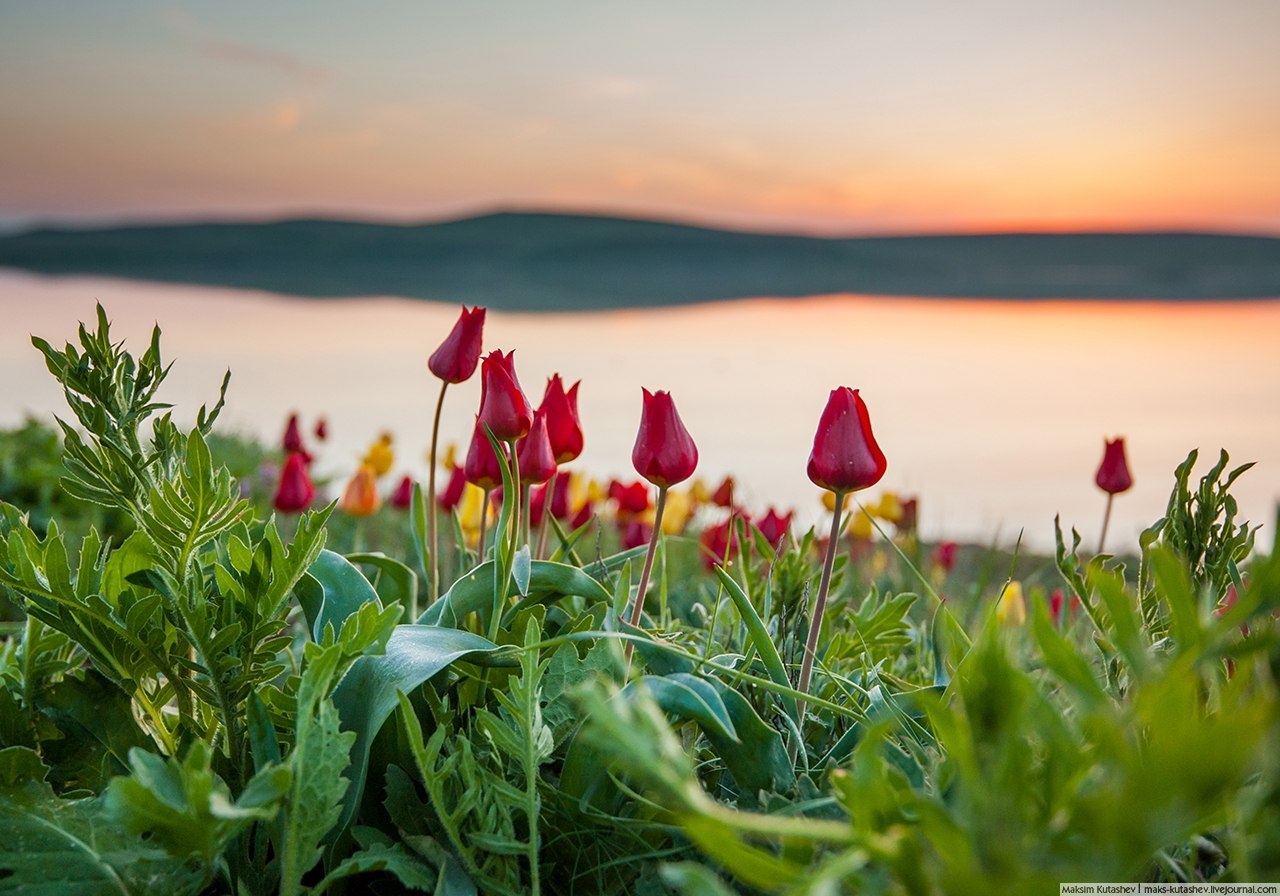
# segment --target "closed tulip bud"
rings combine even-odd
[[[482,391],[479,415],[480,421],[491,429],[497,439],[506,442],[517,440],[527,435],[532,425],[533,411],[517,379],[514,367],[514,351],[505,355],[500,351],[494,351],[485,357],[482,366]]]
[[[726,476],[711,496],[710,501],[717,506],[724,508],[729,508],[733,506],[736,487],[736,483],[732,476]]]
[[[555,460],[559,464],[569,463],[581,454],[584,442],[578,411],[578,389],[581,382],[576,382],[566,391],[558,373],[549,379],[540,408],[546,415],[546,424]]]
[[[615,480],[609,485],[609,497],[618,503],[618,512],[624,514],[641,514],[650,508],[650,487],[643,482],[638,481],[625,485]]]
[[[445,488],[437,497],[437,502],[441,509],[450,512],[454,510],[462,499],[464,490],[467,482],[463,468],[454,465],[451,469],[450,478]]]
[[[557,520],[565,521],[571,516],[570,499],[572,488],[572,474],[568,471],[559,471],[556,475],[555,485],[551,501],[550,512]]]
[[[875,485],[884,475],[887,465],[885,457],[874,439],[866,406],[857,391],[845,386],[832,391],[820,419],[807,469],[810,480],[821,487],[837,492],[857,491]]]
[[[1098,487],[1112,495],[1124,492],[1131,488],[1133,483],[1126,459],[1124,438],[1120,437],[1113,440],[1106,440],[1104,456],[1095,476],[1095,481]]]
[[[282,441],[282,446],[286,455],[293,454],[300,454],[305,463],[310,464],[313,459],[312,455],[306,451],[301,432],[298,414],[290,414]]]
[[[401,480],[392,494],[390,498],[390,504],[399,509],[406,509],[411,506],[413,493],[414,481],[410,476],[405,475]]]
[[[546,493],[547,487],[545,483],[533,486],[530,491],[529,516],[529,524],[531,528],[536,528],[542,525],[546,510]]]
[[[476,307],[470,310],[463,306],[459,319],[443,342],[429,358],[428,367],[435,376],[448,383],[462,383],[473,375],[478,364],[482,346],[482,337],[486,308]]]
[[[376,481],[377,477],[371,466],[362,463],[356,473],[346,486],[340,504],[341,509],[352,516],[363,517],[370,516],[378,510],[381,502],[377,489]]]
[[[328,434],[327,420],[323,416],[316,421],[314,430],[314,434],[317,440],[322,441],[327,440]]]
[[[790,529],[794,512],[782,516],[771,506],[764,516],[758,520],[757,527],[772,547],[777,550]]]
[[[1050,611],[1051,617],[1056,625],[1061,625],[1064,606],[1064,593],[1061,588],[1057,588],[1052,593],[1050,597]]]
[[[621,528],[621,546],[625,549],[640,547],[648,543],[652,535],[652,525],[638,518],[632,518]]]
[[[681,420],[669,393],[662,391],[652,394],[643,388],[643,405],[641,421],[632,455],[633,465],[639,474],[653,484],[663,488],[682,482],[693,474],[698,461],[697,448]]]
[[[945,572],[950,572],[954,566],[956,557],[957,545],[954,541],[946,541],[938,544],[935,548],[933,555],[933,561],[934,565],[940,568]]]
[[[914,532],[918,526],[918,498],[912,497],[901,502],[901,516],[897,522],[897,526],[900,532],[907,533]]]
[[[394,464],[395,455],[392,447],[393,439],[392,435],[384,431],[379,437],[378,441],[371,446],[363,459],[362,464],[370,467],[376,478],[387,474]]]
[[[315,496],[315,489],[308,474],[306,462],[303,455],[299,453],[290,453],[284,465],[273,501],[275,508],[282,513],[299,513],[309,508]]]
[[[486,490],[491,490],[500,486],[502,481],[501,465],[478,417],[463,469],[466,481]]]
[[[521,483],[531,485],[543,483],[555,475],[557,468],[556,461],[548,432],[546,414],[540,409],[535,415],[528,435],[518,443],[517,458]]]
[[[1002,625],[1018,627],[1024,625],[1026,621],[1026,607],[1021,582],[1013,581],[1006,586],[997,604],[996,613],[997,619]]]

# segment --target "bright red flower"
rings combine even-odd
[[[717,506],[724,508],[728,508],[732,507],[736,488],[736,483],[732,476],[726,476],[711,496],[711,502]]]
[[[451,471],[450,477],[443,491],[437,495],[437,502],[441,508],[447,512],[452,512],[461,502],[467,480],[463,468],[455,465]]]
[[[409,475],[405,475],[391,495],[389,503],[394,507],[401,509],[406,509],[411,506],[413,493],[414,481]]]
[[[794,511],[785,515],[778,514],[775,508],[770,507],[764,516],[758,520],[756,524],[758,528],[772,547],[777,550],[790,529]]]
[[[491,490],[501,485],[502,479],[500,463],[484,430],[483,426],[477,418],[467,456],[464,465],[464,476],[467,481],[485,490]]]
[[[940,567],[946,572],[950,572],[955,564],[957,545],[954,541],[946,541],[938,544],[935,548],[933,555],[933,560],[934,564]]]
[[[905,533],[915,531],[918,525],[918,497],[912,497],[901,502],[901,516],[897,523],[898,530]]]
[[[1056,625],[1061,625],[1064,606],[1064,593],[1061,588],[1057,588],[1052,593],[1050,597],[1050,609],[1051,617]]]
[[[459,319],[443,342],[429,358],[428,367],[435,376],[448,383],[460,383],[469,379],[474,373],[479,360],[482,346],[482,334],[486,311],[484,307],[475,307],[469,311],[463,306]]]
[[[322,417],[317,420],[314,430],[314,434],[318,441],[323,441],[327,440],[328,434],[327,422],[326,418]]]
[[[1096,473],[1095,481],[1099,488],[1113,495],[1124,492],[1132,487],[1132,479],[1126,459],[1124,438],[1119,437],[1114,440],[1105,440],[1104,457]]]
[[[836,492],[851,492],[874,486],[884,475],[887,465],[885,457],[874,439],[866,406],[857,391],[845,386],[832,391],[820,419],[807,469],[808,477],[818,486]]]
[[[592,520],[594,515],[594,511],[590,502],[585,502],[574,515],[570,523],[571,530],[575,530],[582,527]]]
[[[286,455],[295,454],[301,455],[305,463],[310,464],[314,458],[305,448],[301,433],[298,414],[290,414],[282,441],[282,446]]]
[[[540,408],[546,415],[547,427],[555,460],[559,465],[571,462],[581,454],[584,442],[578,411],[578,389],[581,382],[576,382],[566,391],[559,374],[554,374],[548,382]]]
[[[648,544],[652,536],[652,526],[637,517],[629,520],[621,529],[621,544],[624,549],[629,549],[638,547]]]
[[[650,487],[642,481],[637,481],[626,485],[614,479],[609,486],[609,497],[617,502],[619,513],[639,514],[650,508]]]
[[[542,525],[546,509],[546,491],[547,485],[544,483],[533,486],[530,492],[530,512],[529,524],[531,528],[536,529]]]
[[[494,351],[485,357],[482,366],[482,391],[479,418],[482,423],[487,424],[498,440],[506,442],[520,439],[527,435],[532,425],[533,411],[517,379],[514,367],[514,351],[505,355],[500,351]]]
[[[548,432],[546,416],[543,410],[539,409],[535,414],[531,428],[527,436],[518,443],[517,460],[521,483],[533,485],[545,482],[556,474],[557,466]]]
[[[739,545],[734,523],[736,516],[730,516],[730,518],[720,523],[705,528],[698,538],[703,549],[701,556],[704,567],[710,570],[716,565],[725,564],[739,553]]]
[[[284,465],[273,501],[275,508],[282,513],[299,513],[308,509],[315,497],[315,489],[310,479],[305,458],[301,453],[294,452],[289,454]]]
[[[661,488],[677,484],[689,478],[696,468],[698,460],[697,448],[680,418],[669,393],[662,391],[652,394],[643,388],[643,405],[641,421],[632,455],[633,465],[641,476]]]
[[[570,516],[571,473],[567,471],[559,471],[555,478],[555,487],[551,503],[550,511],[557,520],[566,521]]]

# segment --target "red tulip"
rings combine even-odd
[[[642,513],[650,508],[650,487],[643,482],[638,481],[625,485],[615,480],[610,483],[609,490],[609,497],[617,502],[619,513],[635,514]]]
[[[918,497],[912,497],[901,502],[901,516],[897,523],[897,527],[900,532],[908,533],[915,531],[918,525]]]
[[[835,492],[850,492],[867,488],[877,483],[884,475],[887,463],[873,436],[867,409],[857,390],[845,386],[832,391],[820,419],[807,469],[809,478],[817,485]]]
[[[444,490],[437,498],[438,505],[447,512],[451,512],[458,506],[461,501],[467,480],[463,468],[455,465],[452,469],[449,480]]]
[[[1057,588],[1052,593],[1050,597],[1050,611],[1051,617],[1055,624],[1061,625],[1064,601],[1064,593],[1061,588]]]
[[[1099,488],[1113,495],[1124,492],[1132,487],[1132,479],[1126,459],[1124,439],[1121,437],[1114,440],[1105,440],[1104,457],[1095,476],[1095,481]]]
[[[289,454],[284,466],[273,501],[275,508],[282,513],[299,513],[309,508],[315,496],[315,489],[309,477],[305,457],[300,453],[294,452]]]
[[[736,517],[731,515],[729,519],[704,529],[698,539],[703,549],[701,556],[704,567],[709,570],[718,564],[724,564],[738,554],[739,546],[735,524]]]
[[[776,551],[779,547],[790,528],[794,512],[783,515],[779,515],[775,509],[770,507],[767,512],[757,523],[757,527]]]
[[[574,515],[570,523],[571,530],[575,530],[582,527],[592,520],[594,513],[593,507],[590,502],[585,502]]]
[[[518,443],[517,458],[521,483],[532,485],[543,483],[556,474],[557,466],[548,432],[546,414],[540,409],[535,415],[528,435]]]
[[[571,515],[570,505],[571,475],[568,471],[559,471],[555,479],[555,486],[551,502],[550,511],[557,520],[566,521]]]
[[[545,516],[547,483],[536,485],[530,490],[529,521],[530,528],[536,529],[541,526]]]
[[[498,440],[506,442],[517,440],[528,434],[532,425],[533,411],[516,377],[514,366],[514,351],[505,355],[500,351],[494,351],[485,357],[482,366],[482,391],[479,418],[482,423],[488,425]]]
[[[413,488],[414,484],[413,480],[410,476],[405,475],[391,495],[390,500],[390,504],[394,507],[402,509],[410,508],[412,502]]]
[[[934,564],[942,568],[943,571],[950,572],[954,565],[956,557],[957,545],[954,541],[947,541],[937,544],[933,554],[933,560]]]
[[[320,417],[316,423],[314,430],[315,437],[320,441],[325,441],[328,435],[327,422],[326,418]]]
[[[641,519],[637,517],[631,519],[622,527],[621,536],[621,544],[624,549],[630,549],[642,546],[648,543],[652,536],[652,527]]]
[[[448,383],[460,383],[469,379],[474,373],[480,357],[486,309],[478,306],[469,311],[463,306],[459,319],[443,342],[429,358],[428,367],[435,376]]]
[[[696,468],[698,460],[697,448],[681,420],[669,393],[662,391],[652,394],[643,388],[643,405],[641,421],[632,456],[633,464],[638,473],[650,482],[662,488],[677,484],[690,477]]]
[[[732,507],[736,488],[736,484],[732,476],[726,476],[711,496],[711,502],[717,506],[724,508],[728,508]]]
[[[491,490],[501,485],[502,479],[500,462],[478,418],[477,418],[464,467],[464,476],[467,481],[485,490]]]
[[[294,413],[290,415],[282,441],[282,446],[285,454],[300,454],[307,465],[312,462],[313,456],[305,448],[301,433],[298,414]]]
[[[559,465],[571,462],[581,454],[583,447],[583,435],[578,413],[578,389],[581,382],[577,382],[566,392],[559,374],[555,374],[549,379],[540,408],[546,415],[547,427],[555,460]]]

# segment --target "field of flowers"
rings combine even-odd
[[[0,894],[399,894],[1055,893],[1064,881],[1280,881],[1280,557],[1259,552],[1229,490],[1248,465],[1232,468],[1224,452],[1205,465],[1194,450],[1173,474],[1168,509],[1125,558],[1104,553],[1111,502],[1133,484],[1121,440],[1108,441],[1095,479],[1102,525],[1097,540],[1061,531],[1053,558],[920,539],[918,520],[928,500],[876,490],[887,468],[863,394],[844,385],[831,391],[806,468],[828,517],[815,530],[798,531],[792,509],[741,507],[732,477],[714,486],[697,479],[698,450],[670,392],[642,390],[631,481],[600,482],[575,466],[584,442],[574,385],[552,376],[536,408],[520,385],[513,351],[483,351],[484,309],[465,309],[424,370],[423,389],[439,389],[425,483],[398,473],[392,436],[376,436],[349,480],[324,482],[313,453],[327,440],[325,420],[289,419],[278,450],[215,432],[223,396],[180,429],[158,392],[167,373],[158,330],[140,355],[112,339],[105,311],[62,349],[33,337],[70,406],[57,428],[35,420],[0,436]],[[480,375],[483,393],[471,434],[439,433],[448,387]]]

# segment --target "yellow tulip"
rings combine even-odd
[[[369,517],[378,510],[381,502],[377,489],[376,476],[371,466],[363,463],[345,488],[340,504],[341,509],[348,514],[359,517]]]
[[[587,481],[585,503],[597,504],[606,500],[608,494],[606,486],[593,478]]]
[[[463,495],[457,509],[459,522],[469,543],[475,544],[482,522],[482,510],[484,510],[484,495],[483,490],[468,482],[464,488]]]
[[[1006,586],[999,600],[996,610],[997,618],[1001,625],[1012,626],[1023,626],[1026,621],[1026,607],[1021,582],[1013,581]]]
[[[886,491],[880,498],[877,504],[868,507],[869,512],[880,519],[890,523],[897,524],[902,518],[903,509],[900,499],[895,493]]]
[[[389,472],[393,465],[395,456],[392,447],[392,437],[390,433],[383,432],[378,441],[371,446],[362,461],[363,465],[370,467],[376,477],[380,477]]]
[[[834,512],[835,508],[835,499],[834,492],[828,491],[822,492],[822,501],[823,505],[828,512]],[[843,503],[844,508],[847,508],[851,499],[851,495],[846,495],[845,499]]]
[[[858,540],[870,540],[874,531],[872,519],[864,510],[859,510],[851,519],[849,529],[850,536]]]
[[[457,446],[456,442],[449,442],[446,447],[442,464],[445,470],[452,471],[457,464]]]
[[[695,503],[707,503],[711,501],[713,492],[699,476],[693,480],[690,487],[690,496]]]
[[[662,522],[663,532],[668,535],[677,535],[683,532],[693,514],[694,504],[691,495],[685,491],[670,490],[667,495]]]

